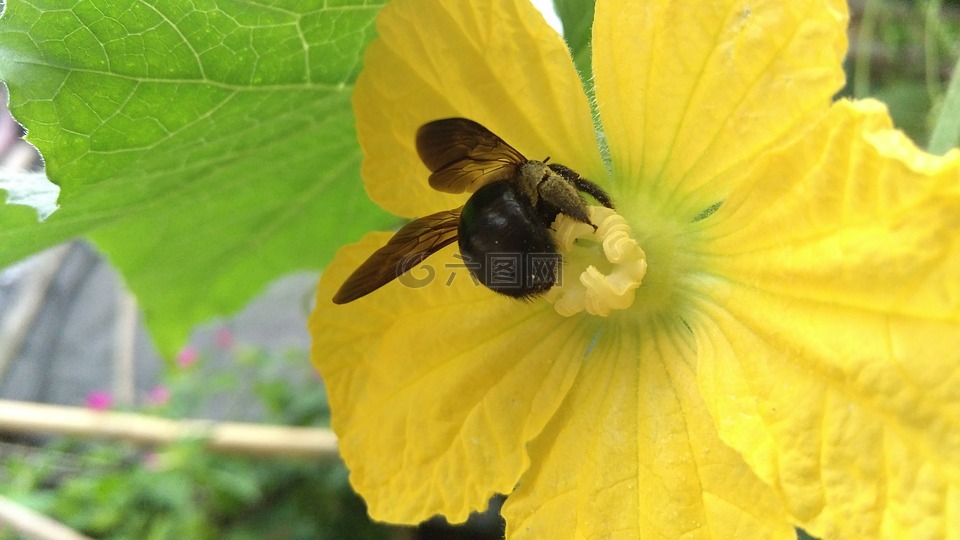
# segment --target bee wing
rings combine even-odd
[[[513,177],[518,165],[527,161],[523,155],[482,125],[466,118],[448,118],[427,123],[418,130],[416,144],[420,158],[433,174],[429,178],[430,185],[436,190],[449,193],[471,192],[488,183]]]
[[[415,266],[440,249],[457,240],[461,208],[440,212],[413,221],[405,225],[390,239],[386,245],[375,252],[350,275],[332,299],[335,304],[344,304],[362,297],[387,284]]]

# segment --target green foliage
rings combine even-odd
[[[960,57],[953,70],[953,75],[941,105],[940,112],[930,138],[928,149],[932,152],[940,154],[960,145]]]
[[[0,476],[0,492],[95,538],[223,538],[240,539],[387,538],[392,529],[368,521],[362,501],[350,490],[342,463],[300,459],[256,459],[214,454],[206,451],[201,441],[183,441],[151,452],[120,443],[93,443],[67,439],[37,452],[6,460]],[[294,425],[325,425],[330,419],[322,386],[303,354],[273,357],[247,350],[228,374],[203,375],[202,365],[171,369],[166,378],[171,400],[151,406],[150,413],[166,416],[193,416],[208,401],[249,381],[267,422]]]
[[[896,125],[921,145],[928,140],[928,150],[939,153],[958,144],[960,117],[960,81],[952,84],[958,89],[954,98],[946,91],[951,73],[956,82],[958,71],[954,63],[960,56],[960,6],[956,2],[937,0],[918,2],[869,0],[855,4],[863,10],[853,12],[851,33],[851,54],[848,60],[848,85],[841,95],[861,97],[874,96],[887,104]]]
[[[133,0],[94,0],[65,4],[59,0],[9,0],[0,23],[0,76],[9,87],[11,112],[28,130],[28,138],[43,153],[48,178],[60,187],[59,210],[40,224],[36,212],[22,206],[0,205],[0,266],[77,235],[90,237],[121,272],[136,295],[160,350],[171,356],[198,322],[239,309],[270,280],[294,270],[322,268],[339,246],[370,230],[387,228],[395,222],[367,199],[359,175],[360,153],[354,132],[350,95],[381,1],[360,0],[253,3],[236,0],[146,3]]]
[[[555,0],[554,4],[557,14],[563,25],[565,39],[572,52],[575,64],[583,79],[588,80],[592,77],[592,50],[590,46],[591,40],[595,0]]]

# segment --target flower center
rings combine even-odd
[[[632,236],[631,230],[624,218],[611,209],[600,206],[588,206],[589,220],[597,226],[595,231],[590,225],[576,221],[560,214],[552,226],[559,249],[564,255],[563,275],[560,283],[548,292],[544,299],[553,303],[555,310],[563,316],[571,316],[582,311],[595,315],[606,317],[614,310],[624,310],[633,304],[636,290],[640,285],[647,269],[646,255]]]

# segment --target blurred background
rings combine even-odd
[[[136,304],[108,263],[84,242],[74,241],[43,252],[0,271],[0,400],[65,406],[87,410],[125,411],[172,419],[189,418],[323,428],[330,420],[321,381],[309,364],[306,323],[318,274],[304,272],[279,279],[237,315],[201,326],[172,362],[161,359],[141,321]],[[194,438],[165,445],[144,445],[125,440],[56,435],[51,430],[15,428],[0,422],[0,502],[28,508],[50,517],[91,538],[114,538],[501,538],[504,526],[497,513],[501,499],[493,499],[490,511],[454,528],[437,519],[417,527],[392,527],[369,522],[362,501],[351,492],[344,467],[331,452],[306,457],[211,451]],[[846,63],[849,83],[841,95],[879,98],[888,104],[896,125],[924,147],[960,49],[960,1],[851,1],[850,53]],[[10,171],[41,170],[42,162],[33,148],[21,140],[22,130],[5,110],[0,110],[0,169]],[[12,528],[7,506],[0,504],[0,538],[31,537]],[[81,538],[61,529],[49,538]]]

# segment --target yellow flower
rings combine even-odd
[[[893,129],[883,105],[873,101],[830,101],[841,85],[847,10],[840,0],[598,0],[593,35],[593,76],[599,129],[563,41],[524,0],[469,2],[398,0],[384,7],[353,98],[368,193],[385,209],[411,218],[457,207],[467,198],[431,190],[413,143],[419,125],[457,115],[478,121],[533,160],[548,156],[606,188],[646,256],[646,273],[629,306],[606,315],[561,315],[549,298],[520,303],[473,284],[451,245],[427,260],[434,274],[423,288],[393,283],[355,302],[336,307],[330,300],[347,275],[391,236],[379,232],[343,249],[322,277],[311,326],[314,362],[328,385],[335,429],[354,485],[376,519],[413,524],[438,513],[460,522],[497,492],[509,494],[502,511],[510,538],[792,537],[794,524],[827,538],[960,537],[960,153],[930,157]]]

